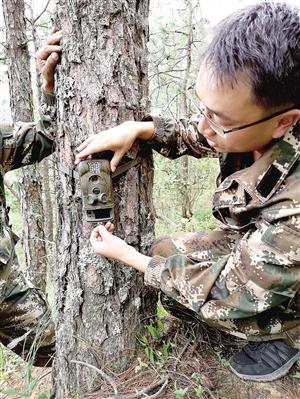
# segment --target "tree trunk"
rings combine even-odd
[[[45,231],[46,247],[49,249],[46,251],[51,253],[53,249],[54,239],[54,222],[53,211],[54,213],[53,205],[53,201],[51,195],[51,183],[53,183],[52,178],[50,184],[50,170],[50,166],[53,163],[47,159],[45,159],[41,162],[42,172],[43,187],[44,201],[44,215],[45,219],[44,224]]]
[[[120,123],[125,120],[141,117],[148,103],[147,57],[146,44],[148,33],[148,0],[109,0],[105,1],[71,0],[61,0],[58,5],[57,14],[58,25],[63,27],[65,33],[62,58],[58,81],[58,121],[59,125],[57,149],[59,163],[57,185],[59,220],[57,247],[58,258],[57,293],[56,301],[58,310],[57,333],[57,353],[54,376],[56,383],[56,394],[59,399],[85,394],[99,383],[99,375],[84,366],[72,363],[80,360],[104,369],[120,370],[126,368],[132,359],[137,342],[136,337],[140,334],[146,318],[155,314],[156,293],[143,287],[143,276],[122,265],[94,255],[89,244],[89,237],[93,224],[84,221],[81,200],[78,196],[78,182],[72,175],[75,148],[89,135]],[[116,234],[145,254],[153,239],[154,219],[152,200],[153,164],[150,151],[144,148],[142,162],[115,180],[114,187]],[[136,150],[130,153],[130,158],[136,158]],[[68,165],[70,173],[64,173]]]
[[[28,122],[33,120],[33,103],[31,83],[30,64],[30,57],[27,44],[25,13],[23,0],[2,0],[6,30],[6,35],[7,57],[9,61],[8,70],[10,93],[10,102],[13,119],[16,121]],[[40,176],[36,166],[22,168],[22,176],[20,180],[20,189],[23,224],[23,243],[26,263],[25,268],[26,273],[34,284],[40,288],[45,289],[46,263],[47,260],[45,247],[43,223],[43,210],[41,198],[41,189]]]
[[[46,249],[47,253],[51,255],[50,257],[51,261],[54,259],[55,255],[53,252],[54,228],[54,219],[53,215],[54,211],[53,206],[53,201],[51,195],[51,190],[50,188],[53,183],[53,179],[50,178],[51,175],[50,170],[52,164],[51,160],[52,156],[42,160],[40,164],[40,169],[42,177],[43,208],[44,210],[44,231],[46,243]],[[31,7],[30,5],[31,16],[30,21],[32,38],[33,50],[35,54],[40,46],[40,42],[38,37],[36,24],[38,23],[34,15],[34,0],[31,0]],[[36,78],[36,84],[37,102],[40,106],[41,94],[42,96],[40,72],[36,62],[35,68]]]
[[[193,37],[193,3],[189,0],[185,0],[185,4],[188,11],[187,20],[187,25],[188,33],[187,31],[186,52],[186,66],[182,83],[182,93],[180,97],[180,116],[188,116],[188,101],[186,93],[188,88],[188,80],[191,70],[192,51]],[[189,162],[188,156],[183,156],[181,159],[181,186],[180,190],[182,195],[182,218],[189,220],[193,217],[193,204],[191,199],[190,190]]]

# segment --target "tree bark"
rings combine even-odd
[[[181,89],[182,87],[182,93],[180,97],[180,113],[179,117],[183,115],[188,117],[188,101],[187,97],[188,81],[191,71],[192,52],[193,36],[193,3],[189,0],[185,0],[185,4],[187,9],[187,25],[186,58],[186,65],[183,79]],[[190,190],[189,162],[188,156],[184,155],[181,159],[181,188],[178,190],[181,191],[182,199],[182,218],[186,220],[190,220],[193,215],[193,204],[191,199]]]
[[[6,43],[7,57],[9,61],[8,66],[8,70],[10,93],[10,103],[13,119],[16,121],[28,122],[33,120],[33,103],[31,83],[30,64],[30,57],[27,44],[24,0],[2,0],[6,31]],[[35,285],[45,290],[46,280],[46,263],[47,259],[45,245],[43,223],[43,210],[41,196],[41,189],[40,176],[36,166],[31,166],[22,168],[22,176],[20,180],[20,189],[23,224],[23,243],[25,255],[25,269],[26,273]]]
[[[54,219],[53,215],[54,211],[53,206],[53,200],[51,195],[51,191],[50,187],[53,186],[53,179],[49,176],[52,176],[50,169],[52,164],[51,160],[52,156],[42,160],[40,164],[40,170],[42,178],[42,185],[44,217],[44,226],[45,244],[47,253],[51,255],[50,257],[51,261],[54,259],[55,255],[53,252],[54,236]],[[30,12],[31,10],[30,20],[32,39],[33,49],[35,55],[38,50],[40,43],[39,38],[37,32],[37,22],[36,18],[34,14],[34,0],[31,0]],[[37,101],[39,107],[42,93],[41,86],[41,78],[39,69],[36,62],[35,68],[36,78],[36,85]]]
[[[61,166],[72,168],[75,148],[89,135],[133,118],[139,119],[145,112],[148,102],[147,58],[146,43],[148,36],[148,0],[109,0],[105,1],[71,0],[60,0],[57,11],[57,22],[64,30],[63,52],[58,81],[58,163],[57,195],[59,215],[59,233],[57,243],[58,265],[56,302],[58,311],[57,330],[57,353],[54,376],[57,398],[66,398],[86,393],[99,384],[99,376],[89,368],[71,362],[82,361],[99,367],[117,370],[126,368],[132,359],[137,342],[136,337],[140,334],[146,319],[155,313],[156,293],[143,287],[143,276],[122,265],[94,255],[89,244],[89,237],[93,224],[84,221],[81,200],[78,196],[78,181],[69,173],[64,173]],[[154,215],[152,204],[153,163],[150,150],[144,147],[142,160],[140,164],[132,168],[114,182],[115,218],[116,234],[146,254],[153,239]],[[128,155],[134,159],[138,153],[137,148]]]

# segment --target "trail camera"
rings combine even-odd
[[[110,162],[106,159],[87,159],[80,162],[78,168],[79,175],[82,194],[83,206],[83,210],[85,214],[85,217],[88,222],[105,222],[113,219],[114,215],[113,206],[114,208],[113,199],[112,181],[110,169]]]

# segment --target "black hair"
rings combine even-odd
[[[247,81],[251,88],[254,102],[267,108],[285,105],[293,105],[300,106],[300,17],[298,9],[287,4],[270,1],[266,1],[247,7],[234,13],[219,23],[213,38],[203,54],[204,63],[209,67],[219,83],[227,83],[234,85],[241,77],[246,77]]]

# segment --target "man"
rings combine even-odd
[[[111,166],[112,171],[136,139],[147,140],[155,150],[172,159],[187,154],[197,157],[208,156],[220,156],[220,172],[214,197],[213,214],[221,223],[221,227],[215,231],[186,234],[157,240],[153,245],[151,257],[141,254],[120,239],[112,235],[113,225],[99,226],[92,232],[91,243],[96,253],[121,261],[145,274],[145,283],[159,289],[165,294],[164,301],[168,308],[248,340],[244,348],[230,359],[231,370],[240,378],[257,381],[271,381],[285,375],[300,356],[300,145],[300,12],[286,5],[267,1],[246,8],[233,14],[220,23],[211,42],[204,53],[195,88],[199,99],[199,119],[178,122],[158,117],[148,117],[142,122],[128,122],[89,138],[79,148],[76,163],[93,153],[106,150],[114,151]]]
[[[5,172],[39,161],[54,151],[53,141],[55,132],[55,125],[52,120],[54,113],[54,71],[62,48],[58,45],[63,34],[52,29],[46,43],[38,53],[37,58],[43,80],[43,102],[40,121],[36,123],[19,123],[15,125],[4,123],[0,123],[1,150],[0,199],[1,215],[0,230],[0,342],[27,360],[31,360],[36,366],[47,366],[51,365],[55,339],[53,322],[51,320],[51,314],[44,292],[32,286],[16,271],[19,267],[15,253],[14,246],[18,239],[16,235],[12,232],[8,217],[8,209],[6,205],[3,179]]]

